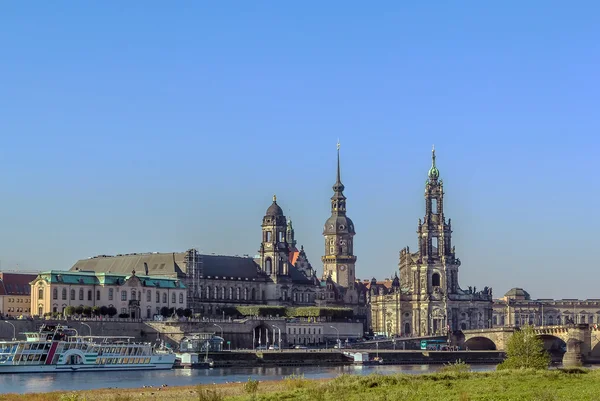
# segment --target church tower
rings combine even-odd
[[[419,240],[418,263],[422,268],[420,272],[421,278],[419,288],[412,288],[423,294],[441,294],[445,295],[456,293],[458,286],[458,268],[459,262],[455,258],[454,250],[451,239],[451,219],[447,223],[444,214],[444,197],[443,182],[440,178],[440,174],[436,164],[435,148],[432,148],[432,165],[428,173],[428,179],[425,186],[425,214],[423,222],[419,219],[418,234]]]
[[[273,202],[266,212],[262,224],[262,240],[259,252],[262,271],[270,276],[275,280],[289,276],[289,271],[288,265],[289,249],[286,236],[287,223],[281,207],[277,203],[276,195],[273,195]]]
[[[355,267],[356,257],[353,253],[353,238],[355,234],[354,225],[351,219],[346,216],[346,198],[343,193],[345,188],[341,181],[340,160],[340,145],[338,141],[337,150],[337,178],[333,188],[334,195],[331,198],[331,215],[325,223],[323,234],[325,238],[325,253],[322,259],[324,270],[323,278],[326,279],[330,276],[334,282],[346,288],[354,286],[355,280]]]

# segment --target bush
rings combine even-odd
[[[93,306],[95,307],[92,307],[92,313],[94,316],[98,316],[102,313],[99,312],[101,312],[101,308],[97,306]]]
[[[73,316],[76,312],[76,311],[75,307],[71,306],[67,306],[64,311],[64,314],[67,316]]]
[[[120,318],[129,318],[130,316],[130,314],[128,313],[121,313],[117,316]]]
[[[101,306],[99,311],[101,316],[106,316],[108,313],[108,307],[104,306]]]
[[[258,389],[259,384],[259,380],[253,380],[249,378],[247,382],[243,386],[246,393],[251,395],[255,395]]]
[[[76,307],[75,308],[75,313],[79,315],[81,315],[83,313],[84,309],[85,308],[81,305]]]
[[[188,308],[187,308],[185,309],[184,310],[184,317],[189,318],[192,316],[192,310]]]
[[[111,306],[107,308],[107,315],[110,317],[112,317],[116,315],[117,313],[117,309],[113,306]]]
[[[515,332],[508,341],[506,347],[507,359],[496,367],[498,370],[509,369],[526,369],[543,370],[548,368],[550,361],[550,357],[544,348],[543,341],[536,335],[532,326],[528,325]]]
[[[160,309],[160,314],[164,317],[166,318],[170,316],[171,315],[170,310],[170,308],[169,308],[165,306]]]
[[[297,375],[293,374],[284,378],[284,387],[289,390],[304,388],[308,386],[309,382],[307,379],[305,379],[303,375]]]
[[[184,309],[182,308],[177,308],[175,312],[177,316],[181,318],[182,317],[184,316]]]
[[[91,316],[92,312],[92,307],[88,306],[84,306],[82,311],[83,315],[88,317]]]
[[[471,367],[463,361],[459,359],[455,363],[451,363],[445,364],[444,365],[439,371],[441,373],[447,373],[461,375],[470,372]]]

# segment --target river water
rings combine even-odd
[[[170,386],[182,386],[246,381],[250,378],[258,380],[279,380],[292,374],[301,375],[308,379],[331,378],[343,374],[367,375],[372,373],[387,374],[403,373],[410,374],[432,373],[440,369],[442,365],[385,365],[381,366],[329,366],[299,367],[245,368],[185,369],[158,371],[81,372],[49,374],[6,374],[0,375],[0,393],[21,393],[59,391],[73,391],[103,388],[140,388],[144,386],[159,386],[163,384]],[[471,370],[476,371],[485,371],[495,369],[495,365],[472,365]]]

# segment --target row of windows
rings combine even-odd
[[[242,295],[243,295],[243,300],[248,300],[250,296],[250,300],[256,300],[256,291],[253,287],[249,292],[248,288],[244,288],[243,293],[240,287],[235,288],[231,287],[229,288],[223,287],[219,288],[218,286],[212,287],[207,286],[204,291],[202,286],[200,286],[199,291],[200,298],[204,294],[205,299],[210,299],[212,295],[212,299],[219,299],[240,300]]]
[[[140,300],[141,296],[135,289],[131,289],[130,300]],[[125,290],[121,290],[121,301],[128,301],[128,292]],[[108,301],[114,300],[114,289],[110,288],[108,292]],[[70,295],[70,300],[76,300],[76,291],[71,288]],[[162,292],[162,303],[168,303],[167,292]],[[62,300],[67,300],[67,289],[63,288],[61,293],[62,297]],[[171,295],[171,303],[177,303],[177,295],[174,291]],[[147,291],[146,302],[151,302],[152,298],[152,291]],[[161,295],[160,291],[156,291],[156,303],[161,303]],[[58,300],[58,288],[53,288],[53,299]],[[84,300],[84,289],[79,289],[79,300]],[[87,290],[87,300],[92,302],[92,290]],[[96,299],[97,301],[101,300],[101,290],[96,290]],[[184,304],[184,297],[183,293],[179,293],[179,303]],[[38,299],[43,300],[43,289],[40,287]]]
[[[8,303],[25,303],[29,304],[30,303],[30,299],[16,298],[9,298],[7,299]]]
[[[288,327],[288,334],[321,334],[321,328],[308,328],[304,327],[298,328],[292,328]]]
[[[18,313],[25,312],[23,313],[28,313],[30,312],[30,308],[26,308],[18,307],[17,308],[13,307],[9,307],[7,310],[7,313],[14,312]]]

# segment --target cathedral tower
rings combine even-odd
[[[323,278],[325,279],[330,276],[334,282],[344,287],[353,287],[355,282],[355,267],[356,257],[353,253],[353,238],[355,234],[354,225],[351,219],[346,216],[346,198],[343,193],[345,188],[341,181],[340,160],[340,145],[338,141],[337,150],[337,178],[333,188],[334,195],[331,198],[331,215],[325,223],[323,234],[325,238],[325,253],[322,259],[324,270]]]
[[[286,236],[287,224],[286,219],[281,208],[277,203],[276,196],[273,196],[273,202],[267,210],[263,219],[262,228],[262,240],[259,252],[261,264],[261,268],[266,274],[270,275],[275,279],[279,277],[284,277],[289,275],[288,261],[289,249]]]

